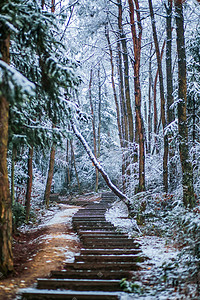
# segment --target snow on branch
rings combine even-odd
[[[128,205],[126,206],[130,205],[130,202],[126,195],[121,192],[111,181],[108,175],[103,168],[99,163],[93,153],[88,144],[82,135],[78,130],[76,126],[73,121],[74,120],[70,120],[73,131],[74,132],[76,136],[82,144],[86,151],[90,159],[101,174],[105,181],[108,187],[122,200]]]

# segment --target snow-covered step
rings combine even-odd
[[[21,290],[22,300],[55,300],[53,299],[64,300],[62,299],[69,300],[75,299],[78,300],[115,300],[120,299],[120,294],[116,292],[104,292],[96,291],[98,292],[92,291],[65,291],[49,290],[43,289],[45,290],[40,290],[32,288],[28,288],[30,289],[24,289],[22,292]]]
[[[60,279],[64,278],[69,279],[106,279],[120,280],[123,278],[131,279],[132,278],[134,274],[131,271],[127,270],[98,270],[86,270],[79,269],[75,270],[69,270],[55,271],[51,271],[50,277],[52,278],[56,278]]]
[[[108,291],[122,291],[122,290],[120,286],[120,280],[111,280],[91,279],[38,279],[37,282],[37,288],[40,289],[63,289],[83,291],[103,291],[101,290]]]

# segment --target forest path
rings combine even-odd
[[[110,299],[108,300],[124,299],[127,295],[123,292],[123,288],[120,286],[122,278],[127,278],[138,277],[138,271],[142,270],[138,263],[144,262],[145,258],[141,251],[139,243],[135,241],[126,234],[117,231],[113,224],[107,221],[105,217],[105,213],[116,199],[115,195],[111,193],[102,193],[101,201],[89,204],[75,214],[72,219],[73,227],[78,233],[80,240],[80,254],[76,256],[74,262],[66,262],[63,271],[57,271],[53,270],[49,278],[38,278],[36,287],[21,290],[19,299],[33,300],[40,299],[72,299],[77,300],[82,299],[101,300]]]
[[[74,258],[75,253],[79,252],[79,241],[71,226],[72,217],[80,207],[69,205],[59,204],[59,209],[51,217],[47,216],[42,219],[42,223],[38,226],[30,230],[21,233],[17,236],[14,237],[14,254],[15,274],[11,275],[9,278],[0,280],[0,300],[15,299],[15,295],[19,288],[24,288],[33,284],[38,277],[46,277],[52,269],[57,270],[61,270],[66,262],[70,262]],[[90,201],[96,200],[90,196]],[[83,196],[80,200],[84,200]],[[84,201],[88,201],[87,197]]]

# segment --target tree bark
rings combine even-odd
[[[33,168],[32,164],[33,160],[33,146],[29,148],[28,166],[28,179],[27,183],[26,200],[25,205],[26,215],[26,219],[27,223],[29,221],[30,213],[31,200],[32,186],[33,172]]]
[[[75,173],[78,187],[79,191],[80,194],[81,192],[81,188],[79,179],[77,170],[75,157],[73,144],[72,140],[70,141],[71,149],[72,159],[73,161]]]
[[[17,146],[13,145],[12,152],[12,156],[11,171],[11,199],[12,205],[14,204],[15,200],[15,184],[14,180],[15,174],[15,162],[17,150],[16,152],[16,147]]]
[[[125,167],[124,147],[124,143],[125,137],[128,138],[128,134],[127,127],[128,129],[127,122],[127,118],[124,110],[125,106],[121,104],[124,103],[124,95],[123,86],[122,71],[121,56],[119,48],[120,48],[119,42],[117,43],[118,45],[118,70],[120,93],[120,99],[121,99],[120,103],[119,103],[117,95],[114,77],[115,75],[114,68],[113,53],[110,40],[108,26],[106,26],[105,30],[105,34],[108,44],[109,52],[110,56],[111,72],[111,78],[113,93],[115,103],[117,118],[118,133],[119,137],[122,154],[122,180],[123,192],[125,192],[126,188],[125,173],[126,165]]]
[[[13,265],[12,242],[12,205],[10,193],[9,189],[9,185],[7,165],[7,155],[8,133],[9,109],[9,104],[5,95],[2,92],[0,95],[0,273],[6,276],[10,272],[13,270]],[[8,64],[10,63],[9,49],[10,47],[10,40],[9,29],[3,24],[5,23],[0,22],[0,34],[1,38],[0,43],[0,49],[1,59]],[[9,1],[3,0],[0,5],[0,15],[3,6]]]
[[[128,124],[129,140],[130,143],[133,143],[134,136],[133,131],[133,118],[131,104],[130,92],[129,75],[129,68],[128,53],[126,36],[124,33],[122,23],[122,5],[121,0],[118,0],[118,24],[120,41],[122,46],[122,53],[124,68],[124,77],[125,95],[126,103],[128,120]]]
[[[170,108],[174,101],[173,94],[173,82],[172,61],[172,1],[168,0],[168,2],[165,7],[166,7],[166,14],[167,12],[166,21],[166,40],[167,38],[166,47],[166,72],[167,94],[167,123],[169,124],[173,122],[175,118],[173,110],[171,109]],[[169,184],[170,190],[175,189],[176,175],[176,163],[173,162],[174,154],[175,156],[175,151],[174,146],[170,145],[170,142],[169,145]],[[169,136],[168,136],[169,142],[172,138],[173,137]]]
[[[186,70],[186,53],[185,49],[184,26],[184,22],[182,2],[181,4],[180,1],[175,1],[175,12],[177,39],[178,68],[178,99],[179,97],[178,106],[178,127],[179,135],[181,139],[179,145],[180,158],[181,162],[182,172],[183,197],[183,202],[186,208],[188,205],[191,209],[194,205],[194,198],[193,175],[193,170],[189,155],[188,136],[188,131],[186,110],[187,104],[187,93]]]
[[[151,45],[150,51],[149,68],[149,81],[148,98],[148,145],[147,150],[148,148],[148,153],[151,153],[151,148],[152,142],[151,144],[152,136],[152,104],[152,43]]]
[[[92,119],[93,136],[93,140],[94,154],[97,159],[97,141],[96,136],[95,119],[94,110],[93,106],[92,97],[92,79],[93,73],[91,68],[90,74],[89,89],[89,96],[90,104]],[[95,186],[95,190],[97,193],[98,189],[98,171],[99,170],[95,169],[96,175]]]
[[[153,35],[155,47],[157,61],[159,78],[160,95],[161,103],[161,117],[163,129],[164,141],[164,146],[163,165],[163,183],[165,192],[168,192],[168,143],[168,139],[167,135],[164,134],[164,130],[166,125],[165,108],[164,88],[163,79],[162,65],[161,61],[161,57],[157,35],[156,27],[155,22],[155,18],[152,4],[152,0],[148,0],[149,4],[150,13],[152,26]]]
[[[49,167],[47,180],[46,185],[44,197],[45,204],[47,209],[49,208],[49,200],[51,189],[53,177],[54,166],[55,160],[55,155],[56,149],[54,143],[51,148],[50,156]]]
[[[139,4],[138,0],[134,0],[136,8],[136,9],[138,32],[136,30],[136,26],[134,16],[135,11],[133,1],[129,0],[130,18],[132,37],[134,49],[134,79],[135,101],[136,121],[137,133],[138,131],[139,145],[139,182],[138,191],[140,192],[145,190],[145,158],[144,139],[143,124],[141,110],[141,98],[140,75],[140,65],[141,51],[142,29]]]

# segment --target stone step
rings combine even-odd
[[[96,291],[98,292],[92,291],[65,291],[59,290],[61,291],[49,290],[39,290],[32,288],[28,288],[30,289],[25,289],[21,292],[22,296],[22,300],[52,300],[56,299],[63,300],[63,299],[68,300],[74,300],[72,299],[81,300],[113,300],[120,299],[120,297],[119,292],[104,292]]]
[[[114,226],[112,225],[102,225],[100,226],[93,224],[92,225],[87,223],[88,224],[79,224],[75,223],[77,224],[73,224],[74,228],[76,228],[78,230],[96,230],[100,228],[101,228],[102,230],[109,231],[114,229]]]
[[[123,250],[127,249],[131,249],[136,248],[136,245],[132,244],[127,244],[121,243],[123,244],[116,243],[112,243],[110,244],[106,242],[104,243],[94,243],[96,244],[90,243],[82,243],[82,247],[84,246],[85,248],[92,249],[106,249],[104,248],[111,249],[125,249]],[[139,246],[138,247],[139,249]]]
[[[100,222],[107,222],[105,218],[105,216],[99,217],[100,216],[95,217],[91,216],[75,216],[74,218],[73,216],[73,221],[74,223],[78,221],[79,222],[97,222],[95,221]]]
[[[80,250],[82,255],[132,255],[137,254],[142,252],[140,251],[142,250],[133,248],[131,249],[99,249],[89,249],[81,248],[81,250]]]
[[[120,287],[120,280],[110,280],[92,279],[94,280],[88,279],[38,279],[37,282],[37,288],[40,289],[63,289],[83,291],[103,291],[101,290],[108,291],[123,291]]]
[[[77,270],[75,269],[84,270],[95,270],[99,271],[106,270],[127,270],[134,271],[139,269],[139,264],[138,266],[136,262],[127,262],[111,261],[113,262],[106,261],[107,262],[103,261],[99,262],[82,262],[66,263],[65,265],[65,269],[68,270]]]
[[[138,247],[140,246],[131,240],[127,240],[123,238],[119,239],[111,238],[103,238],[99,237],[94,238],[86,237],[85,238],[81,237],[80,239],[81,239],[82,244],[86,245],[91,246],[91,245],[96,246],[97,249],[99,245],[100,246],[104,245],[104,248],[108,246],[116,246],[115,248],[118,248],[118,246],[124,246],[124,248],[129,247],[129,246],[133,248],[134,247]]]
[[[144,257],[137,255],[139,254],[131,255],[83,255],[81,254],[80,256],[76,256],[75,258],[75,262],[88,262],[86,263],[93,262],[91,263],[98,262],[114,262],[112,263],[119,262],[142,262],[144,261]]]
[[[71,270],[55,271],[51,271],[50,277],[52,278],[56,278],[63,279],[61,278],[72,279],[103,279],[112,280],[110,279],[116,280],[120,280],[123,278],[131,279],[133,277],[133,273],[131,271],[123,270],[100,270],[102,271],[94,270],[82,270],[76,269],[78,270]]]
[[[92,229],[88,230],[79,230],[79,234],[95,234],[93,235],[98,234],[113,234],[120,235],[123,233],[115,231],[115,228],[112,228],[114,229],[110,231],[106,231],[102,229],[101,231],[100,227],[98,230],[90,230]]]
[[[98,232],[97,234],[96,230],[93,234],[92,232],[90,233],[83,233],[79,232],[80,237],[84,239],[84,238],[89,239],[115,239],[115,238],[119,240],[122,239],[131,240],[132,242],[132,239],[129,239],[128,235],[126,234],[120,234],[116,232],[108,233],[104,233]]]

